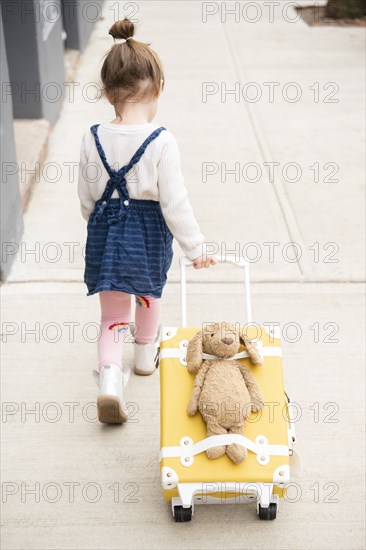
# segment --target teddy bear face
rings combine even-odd
[[[232,323],[221,322],[223,323],[217,323],[207,324],[202,332],[202,348],[203,352],[214,355],[221,358],[228,358],[232,357],[238,352],[240,345],[239,331]]]

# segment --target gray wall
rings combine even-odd
[[[87,0],[75,2],[75,0],[62,0],[63,20],[65,30],[67,35],[66,38],[66,47],[72,49],[83,51],[87,45],[89,37],[93,29],[95,24],[99,19],[102,13],[102,7],[105,0],[93,0],[92,2]]]
[[[45,11],[43,2],[37,2],[33,0],[1,0],[2,11],[10,79],[14,86],[13,101],[13,112],[14,118],[46,118],[52,125],[56,122],[65,94],[64,84],[65,79],[64,58],[64,46],[62,38],[62,8],[60,0],[53,0],[54,13],[50,10]]]
[[[0,200],[1,216],[1,280],[6,280],[16,253],[4,255],[4,244],[9,243],[14,252],[21,243],[24,228],[14,138],[13,119],[47,119],[53,127],[57,120],[65,97],[65,86],[64,47],[84,51],[95,23],[100,17],[104,0],[37,0],[0,0],[0,74],[2,85],[2,94],[0,102],[0,149],[2,172]],[[6,175],[4,170],[9,165],[13,165],[14,173]],[[4,88],[11,83],[11,94],[4,95]],[[63,29],[67,34],[67,42],[63,41]]]
[[[15,250],[22,237],[24,226],[21,206],[18,175],[16,169],[16,155],[14,142],[13,121],[13,109],[11,97],[1,97],[0,104],[0,159],[2,171],[0,194],[1,226],[1,262],[0,266],[1,270],[0,274],[1,280],[5,279],[9,273],[11,265],[15,257],[15,254],[5,255],[4,252],[8,242],[15,252]],[[2,83],[9,82],[9,77],[2,21],[0,16],[0,79]],[[13,165],[14,173],[11,175],[6,175],[6,165]]]

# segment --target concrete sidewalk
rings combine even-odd
[[[278,11],[272,24],[265,10],[256,24],[228,17],[224,23],[220,11],[203,21],[201,2],[139,2],[137,38],[151,43],[163,60],[167,81],[156,121],[173,131],[180,146],[183,170],[192,205],[207,241],[215,243],[218,251],[244,249],[252,259],[253,318],[259,323],[277,321],[289,329],[283,341],[285,380],[288,393],[302,408],[297,430],[304,471],[289,498],[297,502],[282,502],[276,522],[259,522],[253,505],[198,507],[192,523],[174,524],[168,504],[163,501],[159,473],[159,374],[144,378],[132,376],[126,397],[134,412],[132,421],[121,427],[102,426],[94,420],[96,388],[90,374],[97,361],[93,330],[86,332],[87,324],[100,322],[98,297],[85,297],[82,248],[87,234],[76,191],[76,168],[71,178],[66,163],[78,163],[81,135],[91,124],[114,119],[106,101],[88,102],[81,92],[89,82],[98,82],[101,59],[113,42],[107,32],[114,18],[113,2],[107,2],[80,63],[74,100],[66,102],[52,134],[46,163],[60,164],[62,176],[55,183],[42,179],[32,197],[25,219],[25,232],[11,276],[2,288],[3,346],[2,397],[6,413],[2,421],[3,549],[131,549],[148,548],[364,549],[364,450],[362,445],[364,414],[364,300],[364,228],[363,99],[364,34],[361,28],[309,27],[303,22],[289,23],[286,18],[295,15]],[[220,264],[208,270],[189,270],[188,324],[196,327],[212,316],[244,322],[240,272]],[[175,241],[175,256],[164,295],[162,323],[171,326],[180,326],[178,258],[182,253]],[[273,182],[268,181],[266,163],[275,163]],[[132,366],[132,345],[125,345],[125,360]],[[240,182],[228,172],[239,162]],[[275,101],[268,101],[269,82],[274,83]],[[255,104],[247,99],[250,93],[263,94]],[[263,170],[259,182],[253,182],[257,167]],[[228,91],[236,89],[239,82],[239,101]],[[293,262],[293,241],[300,259]],[[302,93],[298,102],[292,101],[294,93]],[[203,181],[203,170],[214,171]],[[202,98],[203,82],[209,95]],[[300,181],[292,181],[299,169]]]

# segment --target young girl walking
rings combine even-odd
[[[99,421],[105,423],[121,423],[129,419],[124,399],[124,389],[129,381],[130,369],[122,361],[123,343],[129,327],[133,337],[135,374],[150,375],[155,371],[154,359],[160,330],[161,298],[173,257],[172,241],[175,236],[183,251],[197,269],[218,263],[215,256],[206,254],[205,242],[189,202],[181,171],[179,151],[174,136],[164,127],[151,122],[157,112],[157,102],[164,85],[163,68],[157,55],[147,44],[134,39],[134,24],[126,18],[112,25],[109,34],[115,39],[121,39],[106,55],[101,71],[103,92],[115,110],[116,117],[112,122],[95,124],[86,131],[81,142],[78,188],[82,217],[87,221],[84,280],[88,289],[87,297],[98,292],[101,309],[101,330],[98,342],[98,368],[93,371],[99,390],[97,404]],[[131,295],[135,295],[135,323],[130,323],[131,309]]]

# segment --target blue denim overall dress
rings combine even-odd
[[[96,201],[94,209],[89,218],[87,226],[87,237],[85,251],[85,264],[84,281],[88,288],[88,296],[104,290],[115,290],[137,295],[150,295],[159,299],[167,280],[167,273],[173,260],[173,250],[172,246],[173,236],[165,222],[159,201],[131,199],[126,186],[126,174],[140,159],[149,143],[155,139],[165,128],[160,126],[148,136],[127,164],[117,171],[109,166],[103,149],[100,143],[97,131],[99,124],[95,124],[91,128],[99,155],[110,177],[101,198]],[[110,198],[116,188],[120,198]]]

